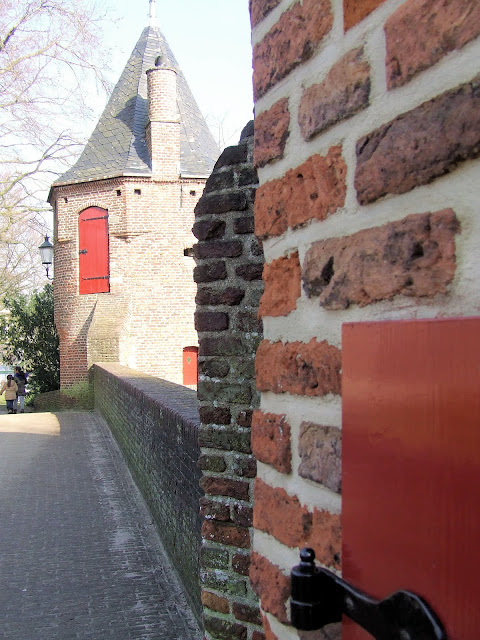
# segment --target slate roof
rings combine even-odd
[[[147,26],[143,31],[97,125],[76,164],[58,179],[53,186],[103,179],[119,176],[151,175],[151,164],[145,138],[145,129],[147,122],[147,70],[154,67],[156,59],[160,54],[162,64],[177,71],[177,101],[181,124],[181,149],[180,168],[182,176],[209,176],[218,157],[219,150],[191,92],[184,76],[166,40],[158,26]]]

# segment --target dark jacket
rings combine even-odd
[[[21,372],[15,374],[14,379],[16,383],[18,388],[17,391],[17,395],[20,396],[24,396],[26,395],[26,391],[25,386],[26,388],[27,381],[25,373]]]

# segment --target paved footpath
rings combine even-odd
[[[198,640],[202,637],[164,553],[148,512],[131,478],[121,455],[105,423],[95,412],[67,412],[56,414],[34,414],[0,415],[0,640],[77,640],[131,639]]]

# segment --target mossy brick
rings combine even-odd
[[[245,576],[249,576],[249,570],[251,561],[250,554],[243,553],[239,551],[238,553],[235,553],[232,559],[232,568],[235,573]]]
[[[231,360],[231,372],[234,379],[245,378],[253,380],[255,370],[254,363],[254,359],[243,359],[237,358]]]
[[[226,360],[215,359],[213,360],[207,360],[199,363],[198,365],[199,373],[207,377],[214,378],[225,378],[229,374],[230,370],[230,363]]]
[[[251,456],[235,455],[231,463],[231,471],[236,475],[240,477],[249,478],[255,478],[257,470],[257,464],[255,458]]]
[[[231,169],[223,171],[215,171],[211,174],[206,183],[204,191],[205,194],[216,191],[224,190],[230,188],[234,186],[235,175],[234,170]]]
[[[238,337],[226,335],[227,336],[213,337],[204,337],[200,339],[199,354],[201,356],[225,356],[238,355],[243,353],[244,349],[242,342]]]
[[[213,423],[216,424],[226,425],[230,424],[231,420],[231,413],[230,409],[225,407],[207,406],[203,406],[199,408],[200,419],[203,424]]]
[[[226,470],[227,466],[226,462],[223,456],[213,455],[201,455],[197,463],[199,468],[203,471],[222,473]]]
[[[203,586],[225,594],[240,596],[246,596],[247,592],[247,583],[245,579],[237,579],[228,572],[220,570],[214,570],[210,571],[202,571],[201,580]]]
[[[218,401],[224,404],[250,404],[252,397],[252,392],[250,386],[246,384],[242,385],[237,385],[229,383],[219,382],[213,382],[199,381],[197,394],[200,402]]]
[[[199,435],[199,446],[209,448],[215,448],[227,451],[235,451],[243,453],[251,453],[250,431],[236,428],[219,427],[207,427],[203,426],[200,430]]]
[[[247,628],[239,623],[232,623],[227,620],[222,618],[218,618],[206,615],[204,618],[204,622],[205,630],[216,640],[247,640]]]
[[[230,556],[228,551],[218,546],[203,546],[201,550],[201,554],[200,558],[202,567],[221,570],[225,570],[229,568]]]

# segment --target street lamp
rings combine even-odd
[[[53,257],[54,247],[50,242],[47,234],[44,241],[38,248],[40,252],[42,263],[45,267],[46,271],[47,279],[52,280],[54,279],[49,276],[49,268],[53,263]]]

